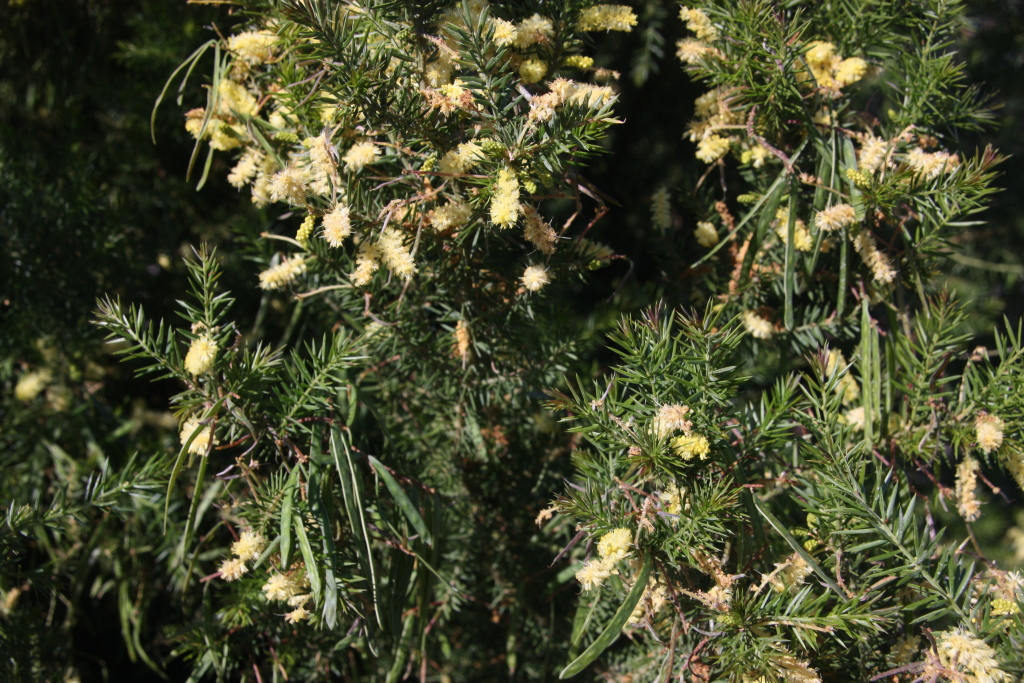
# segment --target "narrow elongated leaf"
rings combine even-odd
[[[382,480],[403,513],[426,544],[432,545],[432,537],[421,515],[404,491],[385,466],[372,456],[367,456],[368,462]]]

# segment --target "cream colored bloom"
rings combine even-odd
[[[770,322],[761,317],[753,311],[747,310],[742,313],[742,323],[749,333],[756,338],[761,339],[768,339],[774,334],[774,328]]]
[[[179,436],[182,445],[186,444],[195,432],[196,435],[188,449],[189,453],[197,455],[205,455],[211,444],[212,434],[212,429],[210,425],[202,426],[198,417],[190,415],[183,425]]]
[[[37,371],[29,372],[21,376],[14,390],[14,395],[17,400],[25,402],[29,402],[35,399],[46,387],[52,380],[52,372],[48,369],[42,369]]]
[[[872,237],[865,231],[861,231],[853,240],[854,246],[864,262],[872,272],[874,280],[888,285],[895,280],[896,273],[887,256],[878,249]]]
[[[970,456],[966,456],[957,467],[956,482],[955,488],[958,510],[965,521],[972,522],[980,518],[980,503],[977,497],[977,473],[980,468],[979,462]]]
[[[551,282],[551,278],[546,267],[538,265],[531,265],[526,268],[521,278],[521,282],[526,289],[532,292],[538,291]]]
[[[719,240],[719,236],[717,231],[713,224],[709,222],[701,221],[697,223],[697,228],[693,233],[699,245],[703,247],[708,248],[715,246]]]
[[[793,233],[794,243],[794,249],[801,251],[809,251],[813,249],[813,241],[804,221],[797,219],[794,223]],[[781,207],[776,214],[776,233],[783,244],[788,244],[789,232],[789,207]]]
[[[515,25],[508,21],[498,18],[492,18],[489,21],[493,29],[492,41],[497,45],[502,47],[511,45],[517,40],[517,30]]]
[[[372,142],[368,141],[363,141],[355,144],[348,150],[342,159],[345,163],[348,170],[354,172],[358,172],[368,165],[376,161],[377,156],[381,153],[379,147]]]
[[[659,438],[664,438],[672,434],[677,431],[683,431],[685,435],[689,435],[692,428],[692,423],[687,417],[691,411],[690,407],[683,405],[668,404],[660,407],[658,414],[654,421],[655,432],[658,434]]]
[[[519,216],[521,207],[519,201],[519,183],[514,173],[509,168],[503,168],[499,170],[491,203],[490,210],[491,221],[504,229],[514,225]]]
[[[250,63],[257,64],[269,61],[273,58],[273,49],[277,41],[277,36],[267,31],[260,31],[256,32],[244,32],[228,38],[228,49],[238,54],[241,58]]]
[[[233,543],[231,547],[231,552],[237,557],[244,561],[253,560],[258,559],[260,555],[266,547],[266,539],[260,534],[252,530],[245,530],[241,534],[238,540]]]
[[[711,163],[722,157],[729,151],[730,143],[728,139],[717,135],[711,135],[699,141],[696,156],[700,160],[706,163]]]
[[[549,255],[555,253],[555,246],[558,238],[556,233],[548,222],[544,220],[537,210],[527,204],[521,206],[525,221],[524,237],[540,251]]]
[[[627,528],[617,528],[604,534],[598,542],[597,547],[599,555],[609,563],[614,564],[624,559],[629,552],[632,544],[633,536],[632,532]]]
[[[630,32],[637,23],[637,18],[630,7],[622,5],[611,5],[601,4],[592,6],[584,10],[580,15],[577,28],[584,32],[613,30],[618,31]]]
[[[546,74],[548,69],[547,65],[544,61],[537,59],[527,59],[519,66],[519,73],[523,82],[527,84],[532,84],[541,81]]]
[[[697,38],[702,41],[714,42],[719,36],[719,31],[712,23],[709,17],[704,11],[697,9],[690,9],[684,6],[680,11],[680,18],[687,23],[687,28],[695,33]]]
[[[537,43],[547,43],[554,33],[553,25],[550,20],[538,14],[534,14],[533,16],[520,22],[516,27],[515,47],[522,49]]]
[[[388,228],[381,234],[377,245],[380,251],[381,261],[396,275],[407,282],[417,270],[414,260],[409,249],[405,244],[401,234],[393,228]]]
[[[468,222],[472,215],[472,208],[464,203],[453,200],[447,204],[433,210],[430,217],[431,225],[437,230],[441,232],[464,225]]]
[[[359,286],[364,286],[368,284],[372,278],[374,273],[378,270],[381,257],[381,250],[375,245],[366,240],[360,246],[356,259],[356,269],[350,276],[354,285]]]
[[[191,375],[197,375],[205,373],[213,366],[218,350],[218,343],[208,335],[201,335],[192,341],[184,361],[184,367]]]
[[[295,255],[266,270],[259,274],[260,288],[267,290],[275,290],[284,288],[300,275],[306,273],[307,265],[304,257],[300,255]]]
[[[978,447],[983,453],[988,454],[997,449],[1002,445],[1004,436],[1004,424],[1001,418],[995,415],[985,414],[981,414],[976,419],[975,424]]]
[[[482,146],[472,142],[467,142],[459,145],[445,154],[438,163],[438,172],[446,174],[463,174],[470,170],[485,157]]]
[[[217,90],[220,100],[220,111],[224,114],[237,114],[243,116],[250,117],[254,115],[258,106],[256,98],[241,85],[225,78],[219,84]]]
[[[882,167],[889,153],[889,145],[884,139],[876,137],[872,135],[867,135],[862,141],[858,161],[860,169],[867,173],[873,173]]]
[[[291,597],[299,593],[300,588],[299,583],[294,576],[287,574],[282,574],[278,573],[271,576],[262,588],[268,600],[285,601]]]
[[[858,81],[864,76],[867,71],[867,62],[860,58],[855,57],[842,60],[836,65],[834,78],[840,87],[846,86]]]
[[[815,223],[820,230],[830,232],[852,224],[856,221],[856,213],[854,207],[848,204],[840,203],[827,208],[817,213],[815,219]]]
[[[594,63],[594,61],[592,57],[581,55],[573,55],[568,57],[564,61],[565,65],[571,67],[581,69],[588,69],[592,67]]]
[[[285,201],[294,205],[304,204],[306,195],[309,178],[306,170],[296,167],[289,167],[278,172],[269,180],[269,189],[271,201]]]
[[[256,176],[259,170],[259,166],[262,160],[262,153],[254,148],[250,148],[245,151],[236,164],[229,173],[227,178],[230,184],[234,187],[240,189],[252,181]]]
[[[219,573],[224,580],[229,582],[239,579],[243,574],[247,573],[248,569],[244,562],[239,559],[227,559],[222,562],[219,568]]]
[[[324,237],[327,242],[333,247],[339,247],[343,245],[344,239],[350,235],[352,231],[350,217],[350,208],[341,202],[334,207],[332,211],[323,217]]]
[[[294,624],[309,618],[310,614],[305,608],[300,606],[285,615],[285,622]]]
[[[701,460],[706,460],[710,451],[710,445],[707,438],[699,434],[677,436],[672,439],[669,444],[673,452],[684,460],[689,461],[698,455]]]
[[[657,190],[652,196],[651,207],[651,216],[654,227],[660,230],[665,230],[671,227],[672,218],[671,213],[670,194],[668,188],[662,187]]]
[[[576,572],[576,578],[581,583],[583,590],[591,590],[601,585],[606,579],[610,577],[614,570],[614,563],[601,559],[599,560],[592,560],[586,564]]]
[[[995,650],[964,627],[958,627],[951,630],[936,634],[938,656],[942,666],[961,675],[964,680],[973,683],[1008,683],[1012,678],[1000,669]]]

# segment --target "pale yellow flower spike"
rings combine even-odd
[[[185,369],[192,375],[199,375],[205,373],[212,367],[218,351],[218,343],[207,335],[202,335],[193,340],[187,353],[184,362]]]
[[[629,553],[633,538],[632,532],[627,528],[617,528],[604,534],[598,542],[597,547],[599,555],[605,560],[613,564],[618,562],[625,558]]]
[[[332,247],[338,247],[342,246],[344,239],[351,234],[350,208],[339,202],[331,212],[323,216],[324,238]]]
[[[637,18],[630,7],[622,5],[611,5],[601,4],[587,8],[581,13],[578,24],[578,30],[587,32],[612,30],[630,32],[637,23]]]
[[[266,547],[266,540],[260,533],[250,530],[245,530],[241,534],[239,539],[232,544],[231,550],[234,555],[244,561],[258,559],[260,555]]]
[[[1004,424],[1001,418],[995,415],[981,414],[975,421],[977,443],[979,448],[983,453],[988,454],[1002,446],[1004,434]]]
[[[260,288],[267,290],[275,290],[284,288],[300,275],[306,272],[307,266],[304,256],[296,255],[285,260],[275,266],[269,268],[259,274]]]
[[[769,321],[761,317],[753,311],[747,310],[742,313],[742,323],[749,333],[756,338],[764,340],[768,339],[774,334],[774,327]]]
[[[193,433],[199,430],[188,449],[188,453],[196,455],[205,455],[211,443],[212,435],[212,431],[211,426],[201,426],[198,418],[194,416],[190,416],[184,424],[179,435],[182,445],[186,444]]]
[[[374,162],[380,153],[379,147],[372,142],[366,141],[355,143],[348,151],[341,160],[345,162],[347,170],[354,172],[359,172],[366,166]]]
[[[492,198],[490,210],[491,221],[503,228],[512,227],[518,218],[521,210],[519,199],[519,183],[514,173],[507,168],[501,168],[498,173],[494,194]]]
[[[955,488],[958,510],[966,522],[973,522],[980,518],[981,512],[976,490],[977,484],[977,473],[980,468],[979,462],[970,456],[966,456],[957,468],[956,483]]]
[[[671,227],[671,215],[670,194],[668,188],[662,187],[657,190],[652,196],[651,209],[652,222],[655,228],[661,230],[665,230]]]

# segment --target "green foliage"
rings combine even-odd
[[[158,203],[188,182],[215,203],[227,180],[255,210],[224,200],[218,214],[176,204],[171,216],[232,215],[224,224],[168,234],[159,269],[182,275],[155,296],[136,284],[110,285],[133,214],[96,209],[88,198],[116,155],[100,144],[95,170],[71,169],[77,187],[20,180],[42,154],[0,150],[8,190],[19,325],[2,368],[5,522],[0,527],[0,641],[11,680],[106,675],[79,655],[87,605],[103,605],[128,657],[156,675],[193,680],[544,680],[573,677],[711,681],[933,680],[1010,681],[1024,674],[1021,576],[991,563],[981,530],[1004,514],[994,497],[1024,487],[1024,349],[1018,324],[978,341],[973,316],[947,289],[949,260],[981,225],[1001,156],[962,144],[992,119],[989,100],[967,81],[953,43],[964,26],[964,3],[749,1],[682,7],[652,0],[633,9],[575,0],[553,3],[251,1],[239,12],[211,10],[215,31],[167,45],[144,21],[116,48],[123,65],[162,59],[152,112],[132,111],[131,140],[151,135],[180,149],[174,190],[153,190]],[[92,322],[107,344],[69,343],[51,293],[24,283],[48,263],[28,223],[54,215],[83,228],[71,248],[97,256],[96,273],[70,272],[83,296],[104,285]],[[648,97],[675,82],[663,50],[674,36],[686,72],[710,90],[695,100],[683,161],[665,162],[683,130],[672,111],[652,119]],[[112,354],[137,378],[108,404]],[[150,407],[116,403],[141,387],[158,392]],[[142,161],[120,166],[110,185],[121,188]],[[184,270],[165,255],[182,252]]]

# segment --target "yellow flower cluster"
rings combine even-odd
[[[396,275],[407,282],[417,270],[416,266],[409,248],[405,245],[401,234],[395,229],[389,228],[384,230],[378,241],[378,245],[380,252],[380,257],[384,264]]]
[[[547,268],[540,265],[531,265],[526,268],[520,280],[525,288],[533,293],[538,291],[551,282],[551,277]]]
[[[856,213],[854,207],[848,204],[840,203],[827,208],[818,212],[815,218],[815,223],[819,230],[830,232],[852,224],[856,221]]]
[[[218,351],[218,343],[208,335],[201,335],[192,341],[184,361],[184,366],[187,372],[193,375],[199,375],[205,373],[212,367]]]
[[[305,273],[307,269],[306,259],[300,255],[295,255],[259,273],[260,288],[266,290],[275,290],[284,288],[299,276]]]
[[[692,428],[692,423],[687,417],[692,410],[686,405],[667,404],[660,407],[654,422],[655,431],[660,438],[665,438],[677,431],[683,431],[685,435],[690,435]]]
[[[976,418],[975,424],[978,447],[983,453],[988,454],[1002,446],[1004,434],[1004,424],[1001,418],[997,416],[983,413]]]
[[[801,251],[809,251],[813,249],[813,241],[804,221],[800,219],[796,219],[793,232],[794,244],[794,249]],[[775,229],[778,236],[783,244],[787,244],[789,236],[789,207],[783,207],[778,209],[776,216],[776,222]]]
[[[350,208],[343,203],[339,203],[334,207],[332,211],[323,217],[323,231],[324,239],[333,247],[339,247],[343,245],[344,239],[350,235],[352,230],[350,216]]]
[[[858,164],[861,170],[867,173],[873,173],[885,164],[890,152],[890,147],[888,142],[881,138],[869,134],[865,134],[862,139],[858,159]]]
[[[711,163],[723,157],[730,150],[730,143],[728,138],[713,134],[699,141],[696,155],[697,159],[706,163]]]
[[[263,154],[254,148],[249,148],[243,154],[230,172],[227,178],[229,183],[235,188],[240,189],[248,184],[256,177],[263,159]]]
[[[747,331],[755,338],[765,340],[769,339],[774,334],[774,328],[770,321],[763,318],[753,311],[747,310],[742,313],[742,322]]]
[[[474,142],[460,143],[456,148],[446,153],[440,160],[438,169],[441,174],[462,174],[472,169],[484,156],[484,149]]]
[[[496,45],[503,47],[513,45],[517,38],[517,30],[515,25],[511,22],[498,18],[490,18],[490,24],[493,31],[492,37],[492,41]]]
[[[960,161],[958,155],[949,153],[944,151],[929,153],[918,147],[908,152],[906,158],[907,164],[919,175],[929,179],[933,179],[944,173],[950,173],[959,167]]]
[[[452,200],[444,206],[434,209],[430,216],[431,225],[437,230],[441,232],[464,225],[468,222],[472,215],[472,208],[466,204],[456,200]]]
[[[217,91],[220,99],[220,113],[225,114],[234,114],[249,117],[253,116],[257,110],[257,99],[241,85],[228,79],[222,79],[218,85]]]
[[[805,57],[809,71],[818,87],[830,90],[837,91],[844,87],[861,80],[867,71],[867,61],[857,57],[844,59],[835,52],[835,46],[831,43],[823,41],[814,41],[808,45]]]
[[[715,246],[719,240],[719,236],[715,227],[712,223],[704,221],[699,221],[693,234],[699,245],[703,247],[708,248]]]
[[[519,201],[519,183],[514,173],[509,168],[503,168],[499,170],[490,207],[490,213],[491,221],[503,228],[511,227],[517,221],[521,209]]]
[[[228,49],[237,54],[245,61],[251,64],[257,64],[273,60],[273,50],[277,42],[277,36],[267,31],[259,31],[257,32],[244,32],[228,38]]]
[[[554,34],[554,28],[552,22],[548,19],[538,14],[535,14],[530,17],[521,21],[516,27],[516,35],[514,40],[515,48],[524,49],[538,43],[546,44]]]
[[[370,141],[362,141],[354,144],[346,153],[342,158],[346,165],[347,170],[354,172],[359,172],[366,166],[374,162],[380,153],[379,147]]]
[[[29,372],[21,376],[14,390],[14,395],[17,400],[25,402],[29,402],[35,399],[46,387],[51,382],[53,377],[52,372],[48,368],[35,371]]]
[[[304,205],[307,193],[309,178],[307,169],[291,166],[273,175],[269,182],[270,201],[285,201],[294,205]]]
[[[308,585],[308,578],[303,569],[295,569],[286,573],[277,573],[271,576],[262,588],[267,600],[280,601],[287,601],[291,604],[293,598],[299,598],[295,602],[300,604],[309,598],[300,594]]]
[[[528,59],[523,61],[519,68],[519,73],[523,82],[527,84],[533,84],[541,81],[547,72],[547,65],[544,61],[537,59]]]
[[[573,55],[566,58],[564,62],[566,66],[581,69],[588,69],[592,67],[594,63],[594,61],[592,57],[580,55]]]
[[[585,32],[613,30],[618,31],[630,32],[637,23],[637,18],[630,7],[622,5],[614,5],[600,4],[587,8],[581,13],[578,23],[578,29]]]
[[[657,190],[652,196],[651,209],[652,222],[655,228],[662,230],[666,230],[671,227],[671,213],[670,194],[668,188],[662,187]]]
[[[896,273],[887,256],[878,249],[872,237],[865,231],[861,231],[853,240],[854,246],[864,262],[872,272],[873,279],[884,284],[892,283],[895,279]]]
[[[357,286],[364,286],[369,283],[373,275],[378,269],[381,256],[381,249],[367,240],[361,244],[356,257],[356,268],[351,277],[353,284]]]
[[[551,226],[533,206],[523,205],[522,210],[525,221],[524,237],[541,252],[549,255],[555,252],[557,239],[557,235]]]
[[[584,565],[576,574],[577,579],[581,584],[584,590],[590,590],[601,585],[615,570],[614,566],[628,555],[632,542],[632,532],[626,528],[618,528],[604,534],[597,544],[600,559],[592,560]]]
[[[702,435],[698,434],[686,435],[684,435],[673,438],[669,443],[670,447],[674,453],[685,461],[690,461],[697,455],[702,460],[706,460],[710,451],[710,445],[708,439]]]
[[[179,435],[180,441],[183,446],[187,443],[194,433],[197,433],[189,446],[188,453],[196,455],[205,455],[210,447],[212,438],[213,438],[211,425],[202,426],[198,417],[194,416],[189,416],[182,427]],[[215,439],[212,443],[216,444]]]
[[[233,543],[231,547],[231,552],[237,557],[244,561],[258,559],[260,555],[266,547],[266,540],[260,533],[250,530],[243,531],[238,540]]]
[[[1007,683],[1011,680],[1010,676],[1000,669],[995,650],[965,627],[956,627],[954,629],[936,634],[937,650],[940,663],[946,669],[955,673],[957,678],[968,683]]]
[[[695,34],[698,40],[710,42],[716,41],[719,36],[719,31],[712,23],[709,16],[703,11],[698,9],[690,9],[685,6],[680,9],[680,18],[687,23],[687,28]]]
[[[980,516],[980,503],[976,495],[977,475],[980,466],[976,459],[967,455],[957,467],[955,492],[957,500],[958,511],[965,521],[970,522],[976,521]]]

